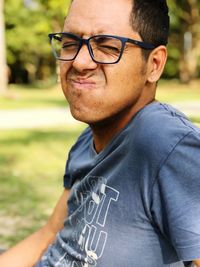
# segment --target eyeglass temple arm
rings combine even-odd
[[[135,40],[131,39],[127,39],[127,42],[132,43],[142,48],[147,50],[151,50],[155,48],[155,46],[151,44],[142,42],[140,41]]]

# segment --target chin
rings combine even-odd
[[[89,124],[95,119],[91,117],[94,117],[90,115],[92,114],[91,111],[84,111],[84,112],[81,110],[70,107],[70,110],[73,117],[75,119],[78,121],[83,122],[87,124]]]
[[[79,112],[72,110],[71,109],[71,113],[74,119],[76,119],[76,120],[87,124],[91,126],[100,125],[104,125],[104,124],[107,119],[105,119],[99,116],[93,112],[92,111],[84,112]]]

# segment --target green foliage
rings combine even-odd
[[[169,42],[169,58],[165,73],[170,77],[180,77],[183,82],[185,77],[188,81],[199,76],[200,70],[200,21],[200,1],[196,0],[191,1],[189,0],[167,0],[170,12],[171,28]],[[188,48],[186,48],[185,37],[185,33],[189,33],[191,37],[191,41]]]
[[[69,1],[63,0],[50,0],[46,1],[40,0],[25,1],[19,0],[6,0],[5,5],[6,36],[7,44],[7,61],[13,72],[17,73],[15,78],[18,82],[17,74],[25,75],[30,74],[30,77],[24,77],[28,80],[26,81],[37,78],[42,79],[49,75],[55,71],[55,61],[52,56],[48,38],[48,33],[55,31],[60,31],[69,6]],[[25,72],[20,74],[19,68]]]

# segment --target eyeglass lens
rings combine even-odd
[[[89,40],[90,54],[93,59],[97,62],[102,63],[113,63],[117,62],[120,56],[122,48],[122,44],[121,40],[114,37],[110,37],[104,36],[98,35],[100,36],[95,36],[90,38]],[[79,51],[81,44],[81,38],[80,40],[75,36],[64,34],[56,34],[52,39],[52,45],[54,49],[57,58],[63,60],[74,60],[76,56]]]

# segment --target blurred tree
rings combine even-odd
[[[4,1],[2,0],[0,0],[0,94],[2,94],[6,91],[7,87],[7,77],[8,75],[6,61],[6,54],[5,39],[4,35],[5,33],[4,16]]]
[[[62,28],[63,21],[67,11],[69,1],[63,0],[6,0],[5,7],[6,32],[7,46],[7,60],[12,73],[11,82],[27,83],[31,83],[37,80],[44,80],[52,76],[55,72],[55,61],[52,56],[48,38],[48,33],[54,31],[60,31]]]
[[[170,8],[171,16],[171,44],[169,47],[169,64],[171,62],[171,70],[175,72],[177,71],[179,72],[179,76],[182,82],[188,82],[192,79],[197,77],[199,73],[198,72],[200,56],[200,0],[168,0]],[[173,62],[177,62],[178,69],[172,66]]]
[[[12,74],[11,78],[11,82],[26,83],[30,83],[39,80],[47,81],[51,77],[56,77],[55,74],[56,63],[51,53],[51,49],[48,40],[48,33],[62,30],[63,23],[70,1],[71,0],[5,0],[5,7],[6,34],[7,46],[7,61]],[[170,8],[171,25],[171,29],[169,47],[169,57],[165,72],[165,77],[180,77],[182,81],[187,82],[200,74],[200,0],[167,0]]]

